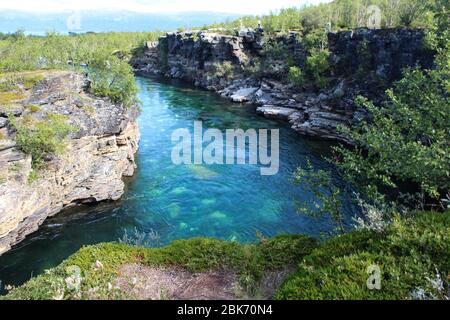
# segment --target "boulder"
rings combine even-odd
[[[291,115],[296,112],[296,110],[291,108],[279,107],[271,105],[266,105],[257,108],[257,113],[261,114],[268,118],[273,118],[285,120],[288,120]]]
[[[255,87],[252,87],[248,88],[242,88],[237,91],[233,94],[231,95],[230,99],[234,102],[238,102],[243,103],[241,102],[246,102],[250,101],[253,97],[255,93],[259,88]]]

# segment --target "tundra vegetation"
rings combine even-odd
[[[356,230],[351,230],[343,224],[341,201],[339,191],[331,187],[329,172],[315,171],[310,167],[299,168],[295,175],[296,182],[304,184],[321,200],[312,206],[301,206],[300,211],[315,215],[331,215],[337,226],[334,236],[317,241],[301,236],[283,236],[248,245],[203,239],[177,241],[164,248],[147,249],[112,243],[86,247],[55,268],[10,292],[6,299],[73,298],[124,298],[123,293],[109,289],[121,265],[130,261],[147,265],[181,266],[195,272],[224,268],[238,273],[244,286],[251,291],[263,277],[265,271],[277,270],[287,265],[295,265],[297,269],[278,290],[275,297],[279,299],[449,299],[447,291],[450,266],[450,193],[449,125],[450,121],[449,80],[450,74],[449,9],[447,0],[336,0],[331,3],[297,9],[290,9],[260,17],[253,16],[210,26],[232,33],[242,25],[257,28],[259,20],[268,34],[298,30],[308,54],[305,67],[296,66],[279,43],[268,41],[262,57],[245,66],[245,71],[258,77],[271,75],[271,60],[283,59],[288,62],[288,79],[298,88],[311,81],[319,89],[327,84],[329,74],[328,53],[324,39],[327,31],[337,31],[366,26],[370,4],[381,7],[381,28],[412,27],[425,29],[427,45],[436,52],[434,68],[427,70],[412,68],[404,71],[403,78],[386,92],[387,101],[376,104],[364,97],[359,97],[356,102],[366,110],[369,117],[351,129],[342,129],[352,146],[335,146],[333,155],[329,160],[353,189],[358,191],[357,200],[364,214],[355,220]],[[51,34],[44,38],[30,37],[18,33],[6,36],[0,42],[0,72],[58,68],[79,68],[91,74],[94,93],[106,96],[117,102],[134,103],[135,88],[131,72],[125,61],[117,57],[117,52],[129,53],[144,40],[156,40],[156,34],[108,34],[67,37]],[[80,267],[83,279],[80,291],[62,291],[71,265]],[[368,266],[379,266],[380,289],[370,290],[367,284]],[[225,78],[233,72],[229,65],[215,65],[214,71]],[[0,103],[17,99],[19,94],[0,91]],[[167,61],[167,48],[161,48],[163,57]],[[95,268],[96,261],[100,261],[103,267]],[[368,49],[361,46],[362,55]]]

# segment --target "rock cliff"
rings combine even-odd
[[[136,119],[138,112],[136,107],[130,108],[112,103],[108,100],[90,95],[85,88],[90,84],[83,75],[69,72],[45,72],[39,75],[42,79],[32,86],[18,88],[23,92],[7,105],[0,102],[0,254],[10,249],[12,245],[19,242],[28,234],[36,230],[46,218],[55,214],[63,209],[77,204],[119,199],[124,191],[123,177],[132,176],[135,168],[134,156],[138,147],[139,131]],[[40,119],[47,114],[65,115],[67,120],[75,129],[67,140],[64,152],[47,158],[44,167],[38,171],[37,177],[32,182],[29,178],[32,168],[32,158],[17,147],[16,133],[7,116],[14,115],[17,120]]]
[[[367,29],[358,29],[352,31],[327,34],[328,41],[330,69],[327,76],[330,80],[328,86],[320,90],[307,85],[299,88],[287,81],[288,65],[286,59],[269,56],[266,49],[268,44],[282,49],[281,56],[290,56],[291,62],[303,69],[308,54],[301,36],[296,33],[269,36],[250,30],[244,30],[233,36],[205,31],[195,33],[170,33],[160,38],[158,43],[146,43],[144,56],[134,58],[131,62],[137,72],[145,74],[162,74],[168,77],[183,79],[203,88],[215,91],[235,102],[252,103],[257,107],[257,112],[267,117],[282,119],[289,122],[294,130],[302,134],[317,137],[345,141],[336,128],[340,125],[349,126],[365,117],[364,110],[358,109],[354,102],[355,97],[361,94],[378,102],[383,100],[384,91],[391,86],[394,81],[399,79],[403,68],[417,66],[432,67],[433,53],[425,48],[423,30],[401,29],[371,30]],[[249,71],[256,61],[265,61],[261,75]]]

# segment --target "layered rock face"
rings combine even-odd
[[[55,214],[63,209],[77,204],[119,199],[124,192],[123,177],[132,176],[135,169],[135,153],[138,147],[139,131],[136,119],[138,112],[136,108],[128,108],[88,94],[84,88],[88,84],[82,75],[68,72],[45,73],[45,79],[36,84],[33,88],[25,91],[25,96],[11,107],[0,106],[0,191],[0,254],[10,249],[12,245],[20,241],[28,234],[36,230],[46,218]],[[16,147],[15,133],[6,115],[14,114],[17,120],[32,117],[38,119],[49,113],[65,115],[76,130],[69,138],[64,153],[47,158],[44,168],[39,170],[37,180],[30,182],[29,176],[32,169],[32,159]]]
[[[363,95],[378,102],[383,99],[384,90],[390,87],[394,81],[399,79],[403,68],[417,66],[432,67],[433,53],[426,49],[423,42],[424,35],[421,30],[401,29],[374,30],[358,29],[351,31],[328,34],[328,45],[330,52],[330,69],[327,77],[331,80],[325,89],[319,90],[307,86],[300,88],[289,83],[286,76],[289,70],[286,61],[269,57],[264,49],[267,43],[281,46],[299,67],[304,68],[307,55],[307,51],[298,34],[292,33],[285,35],[265,37],[263,33],[244,30],[235,36],[225,35],[204,31],[197,34],[187,33],[170,33],[160,39],[158,44],[154,43],[147,44],[145,56],[132,62],[136,71],[146,74],[160,74],[193,82],[197,86],[215,91],[235,102],[253,103],[257,108],[257,112],[265,116],[289,121],[293,129],[305,135],[348,142],[340,134],[337,129],[339,125],[350,126],[363,118],[366,114],[354,104],[354,100],[357,95]],[[247,70],[258,60],[265,60],[264,76],[256,76]]]

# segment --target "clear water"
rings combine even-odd
[[[84,245],[117,240],[124,235],[125,230],[145,232],[156,231],[160,237],[159,246],[174,240],[202,236],[245,242],[254,241],[259,233],[265,236],[272,236],[282,233],[302,233],[315,236],[330,230],[330,222],[327,218],[317,219],[299,215],[296,211],[296,200],[308,200],[313,196],[292,183],[292,172],[309,158],[315,167],[333,169],[321,158],[329,149],[329,144],[318,141],[309,141],[299,136],[284,124],[255,115],[254,107],[231,103],[210,92],[203,91],[184,85],[142,78],[137,78],[142,103],[142,112],[140,118],[141,141],[137,161],[138,169],[136,175],[127,184],[127,191],[121,201],[83,207],[69,210],[47,220],[39,230],[28,237],[13,250],[0,257],[0,278],[3,284],[20,284],[47,269],[55,266]],[[179,128],[188,128],[192,131],[194,120],[202,120],[204,129],[211,127],[222,129],[231,128],[280,128],[280,172],[273,176],[261,176],[258,165],[175,166],[171,161],[171,132]],[[354,208],[348,200],[346,211],[349,218],[354,215]],[[334,184],[343,183],[335,178]]]

